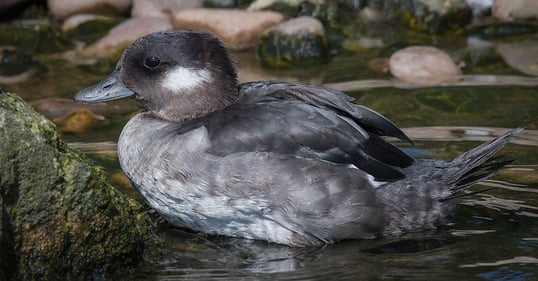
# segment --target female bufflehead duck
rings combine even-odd
[[[125,50],[114,72],[99,84],[81,91],[74,97],[76,101],[94,103],[129,97],[137,99],[145,108],[125,125],[118,142],[118,153],[121,167],[149,205],[172,224],[207,233],[264,240],[294,246],[319,245],[345,239],[365,239],[433,228],[444,222],[467,187],[491,176],[509,161],[492,163],[488,159],[503,147],[517,130],[512,131],[461,155],[451,162],[414,159],[384,140],[381,136],[392,136],[411,143],[410,139],[389,120],[370,109],[353,103],[349,96],[327,88],[272,81],[254,82],[238,85],[235,67],[227,50],[217,38],[205,32],[193,31],[171,31],[151,34],[137,40]]]

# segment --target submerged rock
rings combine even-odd
[[[438,85],[444,82],[454,82],[460,79],[461,72],[450,56],[436,48],[427,46],[411,46],[395,52],[389,59],[389,70],[392,75],[404,81],[420,85]]]
[[[260,38],[258,46],[258,55],[264,64],[274,67],[285,67],[297,64],[301,65],[320,62],[327,56],[327,45],[324,28],[320,21],[313,17],[303,16],[304,17],[295,18],[269,28]]]
[[[85,156],[71,149],[60,139],[53,124],[35,111],[17,96],[0,91],[0,249],[0,280],[82,280],[103,278],[136,265],[148,250],[158,248],[157,240],[153,234],[152,225],[140,204],[119,192],[107,183],[104,171],[91,164]]]

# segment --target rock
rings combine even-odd
[[[258,54],[262,62],[273,67],[286,67],[299,64],[300,65],[319,62],[323,60],[327,55],[327,46],[324,28],[320,21],[313,17],[304,16],[289,20],[274,26],[265,31],[260,38],[258,45]]]
[[[489,10],[490,10],[493,4],[493,0],[466,0],[468,5],[472,10],[474,15],[484,14]]]
[[[295,0],[258,0],[251,2],[247,8],[247,11],[260,11],[264,10],[269,11],[275,11],[285,15],[286,18],[293,18],[299,16],[298,12],[302,11],[302,6],[319,6],[319,2],[325,2],[325,0],[311,0],[307,1]],[[312,1],[315,2],[317,3],[312,3]],[[306,15],[305,13],[301,15]]]
[[[62,30],[65,31],[69,31],[74,29],[85,23],[93,21],[106,21],[111,20],[111,17],[104,16],[100,15],[90,14],[78,14],[69,17],[63,22],[62,26]]]
[[[389,59],[389,69],[391,74],[401,80],[421,85],[438,85],[444,82],[454,82],[460,79],[462,74],[460,70],[453,61],[450,56],[440,50],[433,47],[425,46],[411,46],[395,52]]]
[[[380,75],[384,75],[388,73],[389,71],[389,60],[385,58],[375,58],[377,59],[373,59],[368,62],[368,69],[372,72]]]
[[[66,116],[64,118],[60,118],[53,120],[58,126],[59,131],[66,133],[84,134],[88,132],[100,121],[106,120],[103,116],[94,114],[90,111],[85,109],[78,109],[71,112]]]
[[[280,13],[268,11],[254,12],[250,12],[242,10],[212,9],[188,9],[175,14],[173,21],[174,28],[179,29],[193,29],[204,30],[212,33],[219,37],[230,49],[237,50],[245,49],[255,45],[260,34],[266,29],[283,21],[284,17]]]
[[[40,72],[39,70],[45,68],[41,65],[33,61],[32,56],[26,53],[20,48],[7,46],[3,47],[0,47],[0,85],[15,84],[26,81],[30,79]]]
[[[240,3],[237,2],[245,2],[241,0],[204,0],[203,2],[203,6],[209,8],[225,8],[229,9],[236,8]]]
[[[385,13],[388,18],[399,22],[412,29],[432,33],[441,33],[451,31],[462,31],[465,26],[470,23],[472,16],[472,11],[465,0],[395,0],[391,1],[379,0],[370,0],[369,5]]]
[[[529,22],[493,22],[482,24],[474,25],[467,29],[467,33],[469,37],[475,37],[487,40],[521,36],[534,36],[538,31],[538,24],[533,23]]]
[[[131,0],[81,0],[77,1],[63,0],[47,0],[48,6],[51,14],[56,18],[62,20],[74,14],[86,13],[105,14],[111,13],[123,14],[127,14],[131,6]]]
[[[293,7],[298,7],[305,0],[255,0],[248,6],[247,10],[252,11],[257,11],[269,8],[270,7],[277,4],[282,4],[287,5]],[[313,2],[320,2],[320,0],[316,0]]]
[[[525,74],[534,76],[538,76],[538,41],[536,40],[529,39],[524,41],[520,42],[500,44],[497,48],[497,51],[508,65],[513,68]]]
[[[117,54],[136,39],[153,32],[171,30],[172,26],[169,20],[164,18],[154,18],[141,17],[137,18],[132,18],[123,22],[109,31],[107,35],[81,52],[81,56],[95,56],[101,58],[105,58]]]
[[[56,24],[54,20],[47,18],[45,10],[29,7],[29,12],[36,14],[35,18],[29,17],[15,20],[8,22],[2,24],[0,40],[0,48],[3,49],[7,46],[20,49],[32,57],[37,57],[46,53],[56,53],[68,50],[73,48],[73,42],[71,42],[63,36],[60,25]]]
[[[534,0],[494,0],[492,8],[492,15],[497,18],[504,21],[514,20],[521,19],[525,19],[538,18],[538,1]]]
[[[198,8],[203,6],[203,0],[184,0],[180,1],[172,0],[133,0],[133,3],[131,13],[131,17],[153,17],[170,18],[176,13],[182,10],[187,9]]]
[[[69,148],[59,137],[53,124],[35,111],[17,96],[0,91],[0,247],[2,251],[0,258],[0,280],[80,280],[103,279],[136,265],[144,254],[160,247],[152,231],[153,227],[142,206],[134,200],[128,198],[108,184],[103,170],[91,164],[85,156]]]

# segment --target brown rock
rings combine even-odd
[[[47,0],[48,7],[52,15],[56,18],[60,19],[64,19],[71,15],[82,13],[96,13],[96,14],[113,12],[121,14],[127,14],[131,5],[131,0],[80,0],[76,1],[66,0]]]
[[[78,109],[71,112],[64,118],[54,120],[54,122],[58,124],[60,132],[65,132],[79,134],[83,134],[88,132],[99,120],[104,120],[103,116],[96,115],[89,111],[85,109]]]
[[[203,6],[203,0],[184,0],[180,1],[174,0],[133,0],[133,3],[131,13],[131,17],[155,17],[170,18],[176,13],[182,10],[187,9],[198,8]]]
[[[538,18],[538,1],[534,0],[494,0],[492,8],[492,15],[497,18],[501,20],[507,21],[517,19],[523,19]]]
[[[426,46],[411,46],[395,52],[389,59],[389,70],[392,75],[404,81],[421,85],[437,85],[446,82],[454,82],[460,79],[461,72],[452,59],[445,53],[437,48]]]
[[[164,18],[153,18],[141,17],[139,18],[132,18],[123,22],[109,31],[108,34],[97,42],[81,52],[82,56],[108,57],[115,54],[138,38],[139,38],[150,33],[161,31],[171,30],[172,26],[169,20]]]
[[[501,44],[497,46],[497,51],[508,65],[513,68],[525,74],[534,76],[538,76],[538,40],[527,40],[518,42]]]
[[[228,48],[236,50],[245,49],[254,46],[257,42],[258,36],[266,29],[284,20],[284,16],[279,13],[270,11],[250,12],[242,10],[214,9],[188,9],[175,14],[173,21],[174,28],[179,29],[195,29],[208,31],[216,35],[226,44]]]

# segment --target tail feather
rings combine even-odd
[[[495,175],[499,169],[513,162],[513,160],[509,160],[497,161],[499,157],[491,157],[497,152],[506,145],[513,136],[523,130],[523,128],[518,128],[509,131],[502,135],[492,140],[461,154],[448,164],[450,168],[455,168],[453,173],[446,174],[446,178],[450,179],[449,184],[452,193],[449,197],[444,199],[460,197],[469,193],[463,193],[466,188]]]

